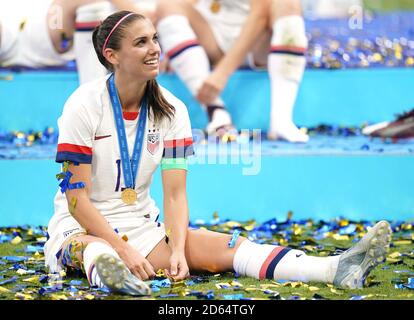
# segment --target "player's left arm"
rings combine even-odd
[[[241,30],[240,34],[230,49],[218,63],[213,71],[203,84],[198,93],[197,98],[201,103],[208,104],[212,102],[221,92],[224,88],[230,76],[243,62],[247,54],[253,47],[257,38],[266,30],[267,23],[269,14],[267,8],[266,1],[262,0],[250,0],[251,10]]]
[[[189,275],[189,270],[185,256],[185,245],[189,220],[188,205],[186,191],[186,177],[187,171],[184,169],[170,169],[166,170],[162,170],[162,176],[164,199],[164,220],[166,232],[169,239],[168,243],[172,250],[172,254],[170,260],[170,268],[169,272],[171,277],[176,281],[185,279]]]

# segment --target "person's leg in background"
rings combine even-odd
[[[300,86],[306,65],[306,59],[305,55],[307,48],[308,42],[305,31],[305,25],[302,13],[300,0],[269,0],[271,8],[270,27],[272,34],[270,46],[270,52],[268,56],[268,68],[271,84],[271,110],[270,125],[268,133],[268,139],[279,139],[286,140],[290,142],[307,142],[309,137],[297,128],[293,121],[293,111]]]
[[[80,84],[90,81],[105,75],[107,71],[99,62],[92,44],[92,35],[93,29],[101,23],[111,12],[111,4],[109,1],[95,0],[73,0],[69,1],[63,0],[54,0],[50,6],[47,18],[49,22],[56,18],[56,10],[62,11],[62,24],[61,28],[56,28],[53,23],[48,23],[50,36],[54,47],[57,52],[62,54],[68,51],[73,45],[76,59]]]
[[[164,53],[168,58],[171,66],[178,76],[186,85],[193,96],[196,97],[199,88],[210,73],[210,62],[215,63],[224,55],[218,44],[208,23],[204,18],[193,6],[189,1],[181,0],[159,0],[157,10],[158,22],[156,26],[160,36],[160,42]],[[207,106],[203,106],[208,114],[209,122],[207,129],[208,134],[215,134],[223,128],[232,126],[231,118],[225,107],[223,100],[219,97],[214,102]]]

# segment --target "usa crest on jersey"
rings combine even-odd
[[[160,134],[158,130],[157,131],[157,132],[148,133],[147,136],[147,150],[153,155],[158,151],[160,139]]]

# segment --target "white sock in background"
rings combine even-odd
[[[286,280],[307,282],[314,281],[328,283],[332,283],[336,272],[339,261],[339,256],[323,257],[314,257],[306,255],[303,251],[278,246],[257,244],[245,239],[239,247],[234,256],[233,265],[235,271],[241,275],[253,277],[257,279],[263,279]]]
[[[112,8],[110,2],[99,2],[81,6],[76,10],[76,21],[74,37],[74,50],[76,57],[76,62],[78,71],[79,81],[80,84],[94,80],[107,74],[107,70],[101,64],[98,59],[92,43],[92,35],[94,28],[100,24],[111,12]]]
[[[293,122],[293,110],[296,100],[299,88],[306,65],[305,53],[307,48],[307,41],[303,16],[294,15],[280,18],[273,24],[273,35],[271,41],[271,51],[268,58],[268,68],[271,84],[271,116],[269,132],[269,139],[275,139],[280,138],[292,142],[307,142],[309,137],[300,131]]]
[[[83,253],[83,265],[89,282],[91,286],[95,286],[102,287],[104,286],[96,270],[95,265],[95,261],[98,256],[105,253],[110,254],[119,259],[119,255],[117,253],[113,248],[106,244],[101,242],[93,242],[88,244],[85,249]]]

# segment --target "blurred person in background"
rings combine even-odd
[[[92,33],[94,28],[109,15],[117,9],[122,8],[128,5],[133,5],[134,11],[154,19],[152,1],[137,0],[137,4],[122,0],[105,1],[99,0],[40,0],[34,1],[18,0],[13,2],[5,1],[0,3],[0,67],[23,67],[36,68],[64,66],[70,61],[76,59],[79,78],[81,84],[105,75],[107,72],[98,61],[92,43]]]
[[[305,27],[300,0],[233,1],[229,0],[159,0],[157,10],[157,29],[160,35],[160,42],[172,68],[187,86],[192,94],[203,106],[208,115],[209,122],[206,129],[208,133],[221,135],[235,131],[230,114],[226,109],[221,94],[233,72],[244,65],[254,69],[267,69],[270,77],[271,87],[271,111],[268,138],[285,140],[291,142],[308,142],[308,135],[299,130],[293,122],[293,110],[306,64],[305,52],[308,44],[305,32]]]
[[[356,6],[363,7],[362,0],[302,0],[303,10],[306,17],[317,19],[324,18],[341,18],[349,16],[353,7]]]

